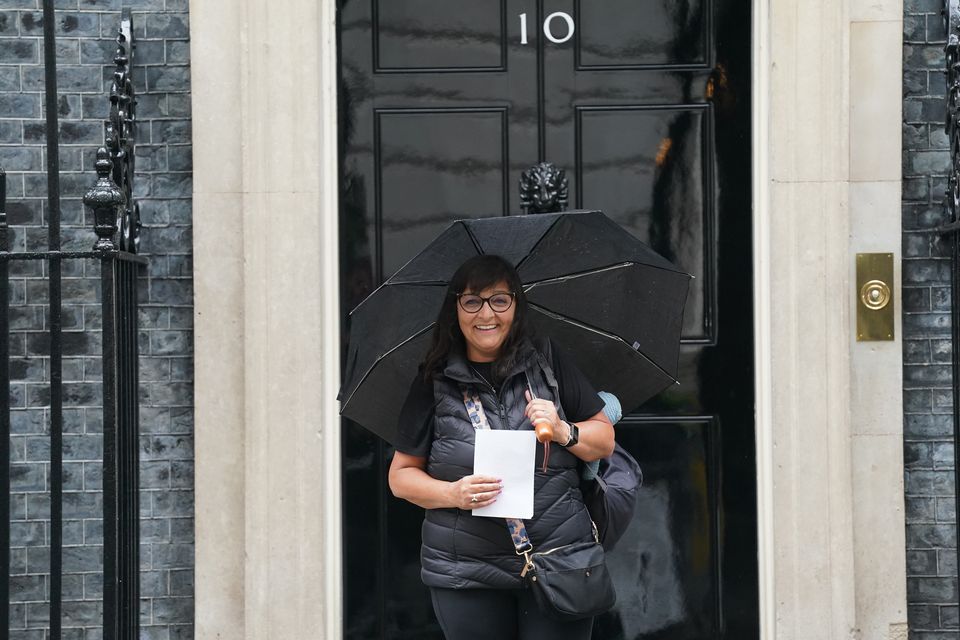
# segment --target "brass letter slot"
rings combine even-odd
[[[857,341],[890,341],[894,339],[893,259],[893,253],[858,253],[856,282],[857,290]]]

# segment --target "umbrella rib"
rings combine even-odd
[[[393,276],[400,272],[416,260],[422,252],[422,250],[410,258],[397,270],[391,276],[387,278],[384,284],[388,283]],[[464,227],[464,228],[469,234],[469,230],[464,220],[456,220],[442,233],[445,233],[458,224]]]
[[[379,363],[392,353],[412,341],[418,338],[433,328],[436,324],[436,321],[430,323],[427,327],[413,334],[378,357],[374,363],[370,366],[356,385],[349,397],[341,402],[341,408],[340,413],[342,414],[344,408],[350,401],[369,376]]]
[[[560,276],[556,276],[528,282],[524,282],[525,290],[529,290],[538,285],[564,281],[585,276],[592,275],[615,269],[625,268],[634,265],[660,270],[680,275],[685,275],[689,278],[695,278],[692,275],[679,270],[674,270],[659,266],[645,263],[630,261],[626,261],[618,263],[590,269],[578,272],[574,272]]]
[[[484,251],[469,225],[463,222],[463,226],[467,234],[474,246],[476,250],[479,255],[484,255],[486,251]]]
[[[540,237],[524,258],[515,266],[515,270],[519,272],[522,266],[535,252],[537,248],[544,240],[552,229],[558,224],[561,219],[562,218],[558,216],[542,233]]]
[[[557,320],[587,330],[592,331],[605,337],[622,343],[630,348],[675,383],[680,383],[677,379],[645,354],[627,343],[623,338],[594,326],[578,321],[541,306],[528,301],[528,306],[532,309]]]

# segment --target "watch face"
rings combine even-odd
[[[565,446],[569,447],[577,444],[579,436],[579,428],[576,424],[572,423],[568,423],[570,426],[570,439]]]

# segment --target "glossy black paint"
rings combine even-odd
[[[0,339],[0,514],[10,514],[11,463],[10,456],[10,375],[9,366],[10,358],[9,339]],[[11,530],[9,516],[0,518],[0,630],[9,630],[10,608]],[[0,337],[9,336],[9,298],[7,286],[9,281],[8,262],[0,261]],[[0,252],[8,250],[9,244],[6,210],[6,173],[0,168]]]
[[[63,421],[62,328],[61,261],[55,258],[48,261],[49,275],[48,279],[50,351],[50,535],[49,633],[51,638],[58,640],[62,637],[62,572],[63,550],[62,537],[63,515],[62,493],[63,487]],[[47,201],[50,211],[48,226],[48,251],[61,250],[60,227],[59,141],[57,109],[45,108],[47,166]],[[44,27],[45,106],[57,104],[58,97],[56,71],[56,41],[54,1],[46,0],[42,3]]]
[[[480,3],[463,0],[346,0],[340,3],[341,133],[341,295],[345,341],[349,310],[456,218],[520,213],[518,182],[522,170],[546,160],[567,170],[571,208],[599,208],[694,276],[685,317],[680,366],[682,384],[652,400],[618,426],[618,438],[640,461],[647,475],[638,521],[611,557],[621,597],[616,610],[597,620],[595,637],[641,639],[749,638],[758,636],[752,344],[750,117],[750,16],[748,3],[725,0],[653,0],[505,0]],[[348,638],[440,638],[419,573],[419,533],[422,510],[390,496],[385,479],[390,454],[379,440],[354,424],[344,423],[345,606]],[[543,19],[557,12],[569,13],[577,26],[574,37],[559,45],[543,38]],[[521,13],[527,14],[528,45],[520,44]],[[552,35],[563,40],[567,26],[554,18]]]

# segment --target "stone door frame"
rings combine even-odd
[[[234,3],[193,2],[190,7],[193,102],[196,457],[196,634],[198,638],[342,638],[340,443],[336,393],[339,386],[336,19],[335,2],[240,0]],[[860,251],[900,251],[900,113],[902,4],[886,0],[754,0],[753,143],[758,520],[762,639],[791,638],[890,637],[906,628],[900,342],[864,344],[854,341],[853,255]]]

